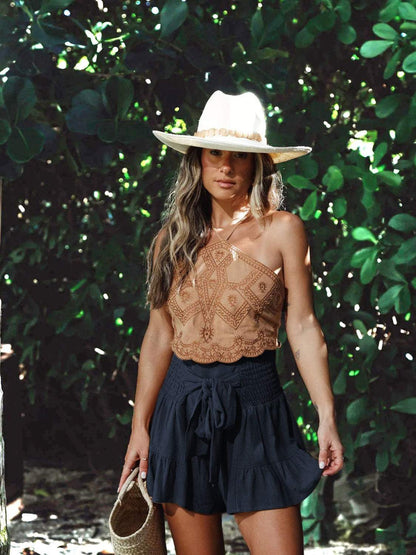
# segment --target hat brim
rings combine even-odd
[[[153,133],[158,140],[175,150],[182,153],[186,153],[189,147],[209,148],[213,149],[242,152],[265,153],[269,154],[275,163],[283,162],[306,155],[313,150],[309,147],[303,146],[275,147],[248,139],[231,136],[199,137],[192,135],[175,134],[154,130]]]

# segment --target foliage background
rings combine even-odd
[[[326,479],[302,507],[307,542],[342,536],[357,540],[390,542],[393,553],[405,553],[416,537],[415,497],[409,484],[414,475],[415,445],[414,337],[416,238],[414,171],[416,162],[415,136],[416,118],[416,1],[282,0],[260,4],[254,1],[131,1],[17,0],[0,6],[0,69],[2,80],[0,103],[0,173],[4,182],[3,235],[0,270],[4,308],[3,342],[11,343],[18,357],[26,395],[25,420],[27,457],[43,453],[56,460],[90,460],[91,464],[120,464],[127,439],[140,342],[146,325],[144,270],[146,250],[157,228],[164,197],[179,158],[152,139],[151,128],[194,132],[200,112],[210,94],[218,88],[233,94],[249,89],[259,95],[268,111],[268,137],[271,144],[302,144],[314,146],[312,155],[285,164],[281,169],[287,186],[285,208],[299,214],[306,224],[312,245],[316,309],[328,341],[340,431],[346,450],[346,466],[340,479]],[[280,356],[282,381],[311,449],[316,449],[316,419],[286,346]]]

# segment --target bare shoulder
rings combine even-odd
[[[306,233],[304,224],[300,217],[289,212],[281,210],[271,213],[270,226],[271,233],[274,237],[278,237],[281,241],[283,238],[283,243],[287,245],[300,242],[304,243],[306,240]]]

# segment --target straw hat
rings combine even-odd
[[[182,153],[186,153],[188,147],[193,146],[203,148],[242,152],[269,153],[275,163],[279,163],[308,154],[312,148],[304,146],[275,147],[267,144],[266,135],[266,122],[264,110],[260,101],[255,94],[248,92],[238,95],[229,95],[218,90],[211,95],[206,104],[199,121],[198,128],[194,135],[175,134],[153,130],[154,135],[162,142],[168,146]]]

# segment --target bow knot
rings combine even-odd
[[[193,405],[187,428],[187,454],[189,454],[190,444],[192,440],[192,432],[209,444],[209,482],[213,485],[217,482],[219,471],[219,452],[221,445],[222,432],[232,429],[236,421],[238,406],[238,398],[235,388],[240,385],[239,376],[232,376],[231,378],[219,380],[215,378],[190,379],[185,382],[190,385],[189,395],[193,397]]]

